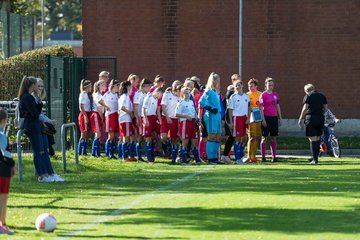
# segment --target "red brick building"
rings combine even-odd
[[[284,118],[297,118],[301,109],[304,84],[311,82],[328,97],[329,105],[340,118],[360,118],[360,103],[358,82],[360,77],[360,0],[243,0],[242,62],[239,64],[239,26],[240,0],[88,0],[83,2],[83,56],[113,55],[118,57],[118,79],[124,80],[130,72],[151,78],[159,73],[166,77],[169,83],[176,79],[183,80],[186,76],[198,75],[204,84],[211,71],[218,72],[222,78],[223,91],[229,83],[231,74],[239,71],[241,65],[243,81],[254,77],[260,80],[260,90],[267,75],[276,79],[276,89],[280,95],[283,114]]]

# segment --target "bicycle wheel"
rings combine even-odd
[[[337,139],[336,138],[332,138],[330,142],[332,149],[332,151],[334,155],[334,157],[339,158],[341,157],[341,151],[339,143]]]

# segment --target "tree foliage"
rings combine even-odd
[[[63,30],[72,31],[75,39],[82,39],[82,30],[81,26],[82,14],[82,0],[44,0],[45,29],[45,38],[49,38],[51,32],[59,30]],[[40,27],[41,29],[41,0],[8,0],[4,1],[1,1],[2,5],[2,9],[6,9],[10,1],[11,12],[12,12],[24,15],[32,15],[36,17],[36,23],[39,30],[36,32],[37,36],[35,37],[40,38],[41,34]]]

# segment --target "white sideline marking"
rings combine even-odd
[[[179,179],[172,183],[161,187],[149,193],[139,197],[133,201],[129,204],[112,212],[112,213],[104,217],[85,225],[80,229],[63,235],[65,235],[66,236],[55,238],[60,240],[70,238],[74,236],[78,235],[96,226],[97,225],[108,221],[115,217],[120,215],[126,211],[152,198],[161,191],[165,190],[170,189],[180,184],[185,182],[202,173],[209,170],[211,168],[207,167],[209,168],[206,168],[188,175],[183,178]]]

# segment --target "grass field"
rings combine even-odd
[[[79,166],[75,166],[73,161],[68,162],[68,174],[61,174],[67,181],[63,183],[38,183],[33,176],[32,160],[25,158],[24,181],[20,183],[15,177],[12,182],[8,213],[8,224],[15,230],[15,234],[7,239],[338,239],[360,239],[360,158],[345,158],[340,160],[331,158],[321,158],[318,166],[308,165],[305,159],[284,159],[279,163],[254,164],[250,165],[196,166],[168,165],[169,160],[161,160],[152,166],[139,163],[125,163],[114,160],[81,157]],[[52,233],[41,233],[36,231],[34,224],[36,217],[43,212],[52,212],[58,220],[58,229]],[[58,160],[53,160],[56,171],[61,173],[61,163],[58,152]]]

